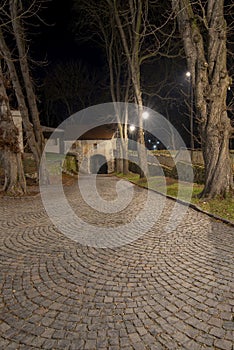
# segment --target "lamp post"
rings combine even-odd
[[[190,87],[189,86],[190,94],[190,140],[191,156],[191,160],[193,159],[194,141],[194,137],[193,132],[194,134],[193,125],[193,98],[194,100],[193,92],[192,79],[191,72],[187,71],[186,73],[186,77],[189,79]]]

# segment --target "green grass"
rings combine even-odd
[[[224,199],[222,198],[215,199],[208,201],[201,200],[196,198],[192,198],[192,203],[196,204],[197,206],[206,211],[228,220],[234,222],[234,197]]]
[[[138,174],[129,173],[128,175],[116,174],[117,176],[128,180],[133,182],[140,186],[146,187],[168,195],[172,197],[191,202],[203,210],[216,215],[220,217],[228,220],[234,222],[234,198],[230,197],[225,199],[219,198],[207,201],[198,198],[199,192],[200,194],[204,186],[196,183],[192,185],[188,183],[184,182],[180,182],[180,193],[178,197],[178,182],[176,179],[159,177],[159,176],[149,178],[148,183],[146,180],[140,179]],[[192,197],[190,201],[190,199],[191,189],[192,191]]]
[[[46,160],[49,161],[60,161],[64,159],[65,157],[64,155],[60,154],[53,153],[47,152],[46,155]]]
[[[59,154],[51,153],[46,153],[46,156],[47,168],[49,172],[49,175],[52,176],[61,175],[61,167],[62,161],[64,158],[64,156]]]
[[[47,166],[50,175],[57,175],[61,174],[61,167],[62,161],[66,160],[65,159],[65,156],[61,154],[50,153],[46,153],[46,158]],[[34,160],[32,155],[30,154],[26,155],[25,153],[23,160],[24,169],[25,173],[30,173],[28,174],[34,173],[37,171],[36,166],[35,160]]]

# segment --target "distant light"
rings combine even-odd
[[[153,145],[153,148],[156,149],[158,147],[155,145]]]
[[[231,90],[231,87],[229,85],[228,90]]]
[[[129,129],[131,132],[135,131],[135,126],[134,125],[130,125]]]
[[[148,119],[149,115],[149,112],[145,111],[142,113],[142,118],[144,119]]]
[[[160,142],[158,141],[155,143],[160,144]]]
[[[151,143],[151,140],[149,138],[148,142]]]
[[[187,71],[186,74],[187,77],[190,77],[191,76],[191,72]]]

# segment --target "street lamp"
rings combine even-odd
[[[192,160],[192,155],[194,148],[194,144],[193,127],[193,101],[194,97],[193,96],[193,92],[192,79],[191,72],[187,71],[186,73],[186,77],[189,78],[190,88],[190,140],[191,154],[191,158]]]
[[[129,126],[129,130],[132,132],[135,131],[135,124],[134,126],[133,124]]]

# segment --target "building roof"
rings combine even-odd
[[[106,124],[90,129],[92,127],[88,125],[79,125],[81,126],[74,125],[70,125],[66,128],[65,133],[64,139],[67,140],[77,140],[75,139],[84,140],[107,140],[112,139],[116,130],[116,125],[114,124]],[[80,138],[76,136],[81,135]],[[87,131],[84,130],[89,130]]]
[[[52,133],[56,131],[56,132],[61,133],[65,132],[64,131],[63,129],[56,128],[45,126],[43,126],[41,125],[42,132],[48,133]]]

